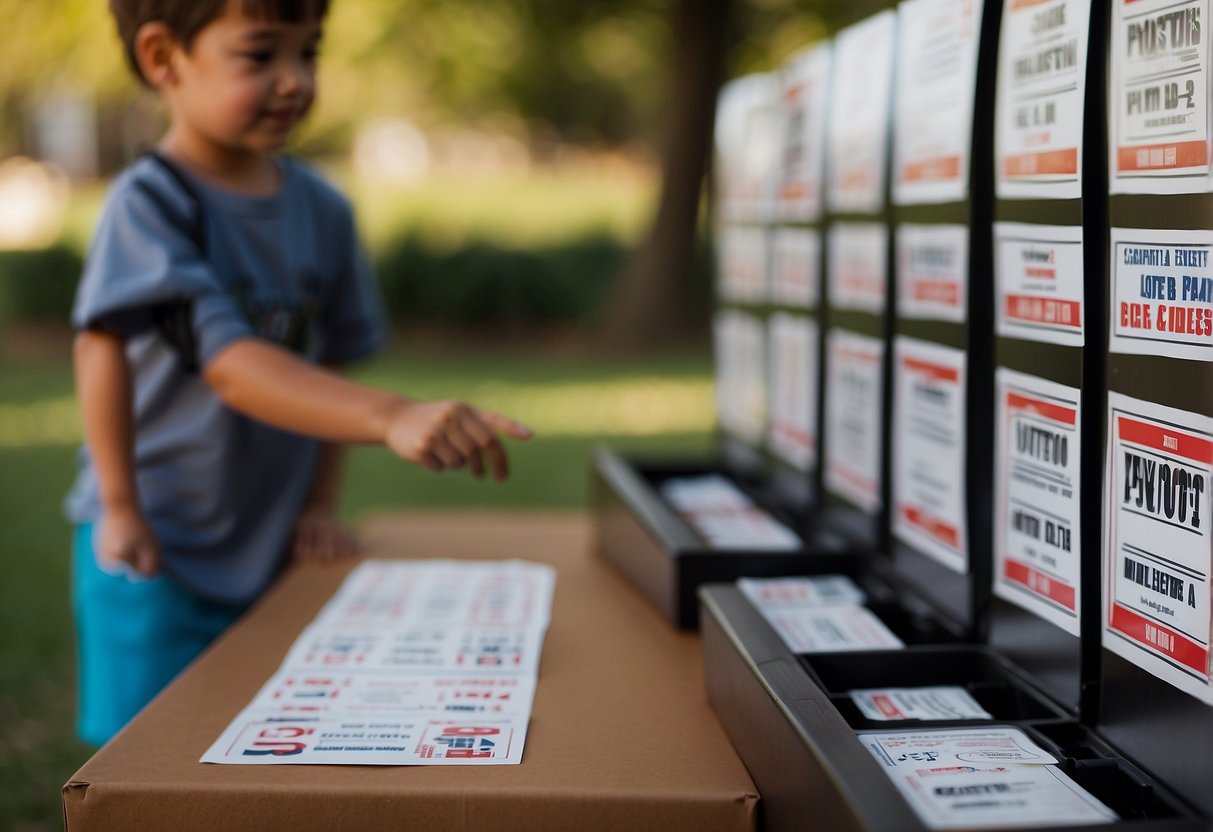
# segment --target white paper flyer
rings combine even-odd
[[[771,300],[777,304],[811,311],[818,306],[820,297],[820,261],[821,251],[819,234],[815,229],[807,228],[780,227],[774,231]]]
[[[765,435],[767,416],[766,366],[765,347],[766,336],[762,321],[756,316],[734,310],[725,310],[717,313],[714,322],[714,335],[716,378],[716,397],[718,418],[721,428],[727,433],[754,447],[760,446]]]
[[[1083,279],[1084,271],[1081,227],[1055,226],[1015,223],[996,223],[994,227],[996,300],[996,330],[999,335],[1031,341],[1081,347],[1085,339],[1083,319],[1084,298]]]
[[[831,226],[828,233],[827,272],[830,305],[836,309],[882,314],[886,308],[888,235],[886,225],[874,223],[838,223]]]
[[[1073,199],[1081,196],[1082,139],[1090,0],[1013,0],[1004,4],[999,49],[995,149],[996,194],[998,198]]]
[[[966,446],[965,381],[966,354],[959,350],[900,336],[895,340],[893,458],[893,533],[898,539],[956,572],[968,572],[968,549],[965,512],[965,450]]]
[[[894,125],[894,158],[893,203],[901,205],[964,201],[968,191],[969,151],[972,138],[978,43],[981,26],[982,4],[976,0],[903,0],[898,7],[897,83]]]
[[[769,323],[771,368],[770,389],[771,393],[768,447],[777,457],[798,470],[809,471],[816,467],[818,350],[818,330],[815,321],[806,316],[775,312]]]
[[[1210,477],[1213,473],[1213,418],[1158,405],[1110,392],[1105,489],[1104,597],[1103,601],[1104,647],[1208,704],[1213,704],[1213,688],[1210,684],[1210,576],[1213,541],[1209,532],[1211,502]]]
[[[718,294],[722,301],[744,304],[758,304],[767,301],[767,280],[768,232],[763,227],[725,224],[718,229]]]
[[[884,341],[839,329],[831,329],[827,335],[826,395],[824,446],[824,487],[832,494],[848,501],[870,515],[881,508],[881,457],[883,449],[882,433]]]
[[[780,133],[780,104],[781,84],[774,74],[755,73],[730,81],[722,87],[718,102],[714,133],[717,170],[719,175],[718,220],[725,222],[756,223],[768,221],[774,213],[775,174],[782,139]]]
[[[1110,193],[1169,194],[1206,192],[1210,167],[1209,88],[1210,40],[1207,33],[1209,0],[1115,0],[1113,7],[1109,94]]]
[[[793,57],[789,63],[784,79],[782,108],[784,140],[777,197],[777,213],[779,218],[786,221],[815,222],[820,217],[823,199],[826,117],[829,100],[831,49],[829,42],[813,46]]]
[[[948,321],[962,323],[967,319],[968,286],[968,227],[963,225],[941,224],[932,225],[902,224],[895,229],[895,244],[898,267],[897,306],[898,315],[905,318]]]
[[[1079,390],[999,367],[996,372],[997,415],[994,520],[995,529],[993,590],[995,594],[1078,637],[1081,605],[1080,586],[1080,474],[1081,448]]]
[[[1213,271],[1208,260],[1213,246],[1213,231],[1154,230],[1113,228],[1111,232],[1112,261],[1110,341],[1110,352],[1169,357],[1197,361],[1213,361]]]
[[[835,38],[835,58],[827,130],[828,163],[827,170],[827,203],[831,211],[838,213],[878,213],[884,202],[887,150],[889,138],[889,108],[892,84],[896,14],[892,10],[879,13],[840,31]]]

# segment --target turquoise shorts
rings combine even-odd
[[[93,525],[86,524],[76,527],[73,549],[72,598],[76,622],[79,702],[77,733],[83,741],[99,746],[105,743],[245,610],[247,605],[227,605],[200,598],[162,575],[151,580],[103,571],[98,565],[93,540]]]

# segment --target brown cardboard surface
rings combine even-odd
[[[364,555],[379,558],[519,558],[553,564],[558,572],[551,624],[544,645],[537,692],[521,765],[476,767],[278,766],[204,765],[196,761],[278,667],[290,645],[339,584],[351,565],[293,567],[261,602],[75,774],[62,791],[67,832],[132,829],[151,830],[289,829],[293,832],[384,829],[499,830],[753,830],[756,825],[757,792],[706,701],[698,635],[673,630],[636,592],[589,552],[590,525],[582,514],[426,514],[375,517],[363,528]]]

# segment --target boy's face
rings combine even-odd
[[[320,20],[292,23],[249,18],[244,13],[241,0],[228,0],[223,12],[197,34],[189,50],[177,49],[172,60],[177,82],[162,91],[170,103],[176,128],[182,129],[226,152],[263,152],[281,149],[293,128],[308,111],[315,97],[316,54],[321,34]]]

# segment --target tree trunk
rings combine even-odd
[[[692,303],[696,253],[696,237],[701,189],[710,156],[716,100],[721,82],[731,0],[675,0],[672,11],[673,63],[667,96],[665,138],[662,149],[662,188],[656,214],[647,236],[633,254],[619,279],[606,316],[602,334],[609,346],[616,349],[634,350],[683,338],[692,332],[696,322]]]

